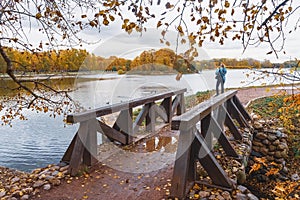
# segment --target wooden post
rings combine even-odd
[[[188,130],[181,130],[180,133],[179,137],[177,150],[175,163],[173,173],[172,184],[171,191],[170,192],[172,197],[177,197],[181,199],[183,199],[186,193],[186,186],[189,175],[190,166],[191,162],[191,147],[195,137],[192,131],[192,129]]]
[[[213,136],[211,128],[212,128],[210,123],[212,118],[211,114],[210,114],[206,116],[201,120],[201,133],[206,143],[208,148],[211,150],[213,150]]]
[[[146,106],[149,106],[149,110],[147,115],[146,116],[146,130],[150,132],[154,132],[155,130],[155,123],[156,119],[155,112],[154,106],[153,108],[154,103],[151,103]]]
[[[167,97],[169,98],[165,98],[161,104],[161,105],[164,109],[166,114],[167,114],[167,119],[166,123],[171,123],[172,117],[173,116],[172,109],[172,97]]]

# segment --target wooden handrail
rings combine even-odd
[[[224,93],[221,94],[208,100],[203,102],[192,108],[192,110],[184,113],[183,114],[178,116],[174,116],[172,120],[172,129],[177,130],[181,129],[182,130],[186,130],[191,128],[198,122],[211,113],[212,110],[214,110],[237,94],[237,93],[236,89],[235,91],[231,91]]]
[[[186,87],[183,89],[173,90],[149,96],[139,98],[130,100],[127,102],[116,103],[116,104],[104,106],[99,108],[93,109],[79,113],[67,115],[67,123],[76,123],[84,121],[102,116],[127,109],[130,108],[142,105],[149,103],[171,96],[179,94],[181,94],[187,91]]]

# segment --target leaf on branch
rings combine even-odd
[[[180,33],[183,33],[182,27],[180,26],[178,26],[177,29]]]
[[[273,51],[271,51],[267,53],[267,55],[272,54]]]
[[[228,8],[230,7],[230,3],[227,1],[225,1],[225,7]]]
[[[162,24],[161,21],[158,21],[157,26],[158,29]]]
[[[38,13],[34,16],[38,19],[40,19],[42,16],[42,14],[40,13]]]
[[[173,8],[175,6],[169,3],[171,2],[167,2],[166,5],[165,5],[167,9]]]

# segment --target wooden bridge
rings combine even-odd
[[[243,155],[239,155],[227,137],[224,130],[224,126],[227,126],[234,140],[242,140],[244,136],[241,132],[241,128],[250,128],[248,123],[251,118],[240,102],[236,95],[238,91],[229,91],[218,96],[213,97],[206,101],[201,103],[185,112],[184,99],[184,93],[187,89],[181,89],[132,100],[127,102],[106,106],[80,113],[67,116],[67,122],[72,123],[80,123],[79,128],[62,159],[63,162],[69,163],[69,171],[71,175],[75,175],[82,164],[90,166],[96,163],[97,149],[97,132],[104,134],[111,140],[116,141],[125,145],[135,142],[139,139],[136,134],[143,121],[145,122],[145,130],[149,132],[155,132],[156,118],[159,117],[166,123],[171,123],[172,130],[179,130],[179,138],[173,174],[171,192],[171,196],[184,199],[189,189],[194,183],[199,181],[199,177],[196,172],[196,163],[199,162],[206,171],[212,182],[216,186],[230,190],[234,185],[217,160],[214,155],[213,148],[213,138],[216,138],[218,142],[223,148],[227,156],[233,157],[242,161],[246,159]],[[109,126],[97,118],[117,112],[118,116],[113,126]],[[138,106],[142,106],[140,113],[134,121],[133,119],[133,109]]]
[[[118,104],[104,106],[93,110],[89,110],[85,112],[69,115],[67,117],[67,123],[80,123],[79,128],[61,161],[64,162],[69,163],[69,171],[71,175],[75,175],[82,164],[90,166],[96,163],[97,151],[97,132],[104,134],[111,140],[126,145],[141,139],[142,138],[136,135],[144,120],[145,122],[145,130],[150,133],[155,131],[156,119],[158,116],[166,123],[170,123],[174,114],[179,115],[185,112],[184,101],[184,93],[187,89],[179,89],[131,100],[127,102],[118,103]],[[97,119],[97,118],[117,112],[118,116],[112,127]],[[143,107],[134,121],[133,119],[133,109],[139,106]]]

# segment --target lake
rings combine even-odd
[[[0,151],[0,165],[24,171],[30,171],[36,168],[47,166],[49,164],[58,163],[77,130],[78,125],[65,125],[61,116],[54,118],[50,118],[48,114],[26,110],[24,112],[28,120],[24,121],[15,120],[12,127],[6,126],[0,126],[0,136],[1,140]],[[176,81],[176,74],[168,75],[150,75],[146,76],[138,75],[118,75],[115,73],[106,73],[102,72],[97,74],[83,75],[78,76],[72,81],[76,90],[70,95],[77,100],[86,108],[95,108],[104,105],[127,101],[133,98],[157,93],[174,88],[188,88],[186,95],[194,94],[199,91],[211,90],[215,88],[214,70],[208,70],[198,74],[193,74],[183,75],[181,81]],[[258,73],[254,74],[249,70],[233,70],[229,69],[227,75],[225,88],[233,88],[275,84],[283,81],[270,76],[265,78],[253,81],[259,77]],[[67,83],[70,84],[70,79]]]

